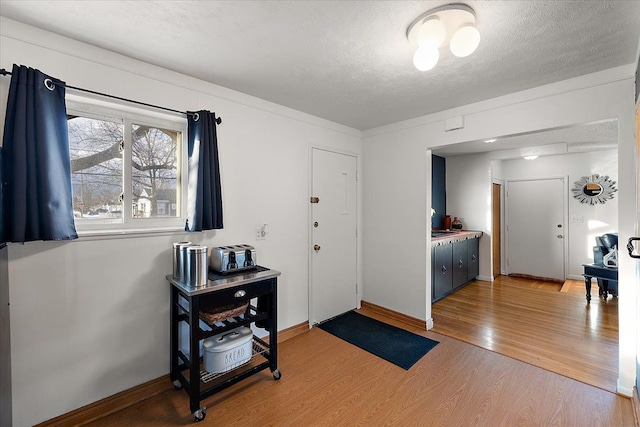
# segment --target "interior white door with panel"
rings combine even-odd
[[[314,148],[312,152],[312,192],[311,207],[312,227],[310,311],[310,323],[315,324],[356,308],[357,302],[357,207],[356,187],[357,157]]]
[[[565,281],[565,210],[566,188],[565,179],[559,178],[549,179],[514,181],[507,182],[506,206],[507,215],[507,268],[508,274],[514,274]]]

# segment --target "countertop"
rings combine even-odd
[[[255,282],[280,276],[281,272],[269,269],[259,266],[254,270],[248,270],[233,274],[222,275],[209,270],[207,285],[196,288],[175,280],[172,275],[166,276],[167,280],[174,286],[180,290],[185,294],[191,296],[220,290]]]
[[[460,241],[476,238],[480,238],[483,234],[483,232],[479,231],[463,230],[461,231],[457,231],[450,234],[445,235],[431,238],[431,247],[435,247]],[[435,232],[439,232],[441,230],[432,230]]]

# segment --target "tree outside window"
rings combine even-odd
[[[77,219],[99,219],[126,220],[123,213],[129,210],[124,208],[125,200],[131,200],[131,218],[178,217],[180,204],[178,199],[180,178],[179,157],[182,135],[182,131],[143,124],[135,124],[125,119],[119,120],[112,120],[70,115],[68,120],[74,213]],[[124,174],[125,164],[131,162],[130,174]],[[125,195],[125,188],[130,189],[130,194]],[[124,148],[130,143],[130,151]]]

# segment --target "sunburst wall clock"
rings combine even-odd
[[[580,180],[575,182],[572,190],[575,199],[579,200],[581,203],[593,205],[599,204],[603,204],[608,200],[613,199],[613,195],[617,190],[615,187],[616,182],[609,179],[609,176],[601,176],[597,174],[594,174],[590,176],[583,176]]]

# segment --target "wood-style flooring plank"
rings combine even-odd
[[[316,328],[283,342],[279,347],[279,368],[282,372],[282,379],[275,382],[269,372],[262,372],[203,401],[202,405],[207,407],[207,416],[200,426],[468,426],[634,426],[631,400],[455,339],[408,325],[375,312],[362,309],[361,313],[439,341],[438,345],[407,371]],[[187,393],[183,390],[171,390],[91,424],[95,426],[172,426],[193,424]]]
[[[591,304],[586,304],[584,282],[581,287],[576,282],[560,293],[560,285],[531,280],[500,276],[493,283],[476,281],[434,304],[432,310],[434,325],[433,331],[484,348],[615,393],[618,374],[618,299],[610,296],[606,302],[598,296],[598,286],[593,284]]]

